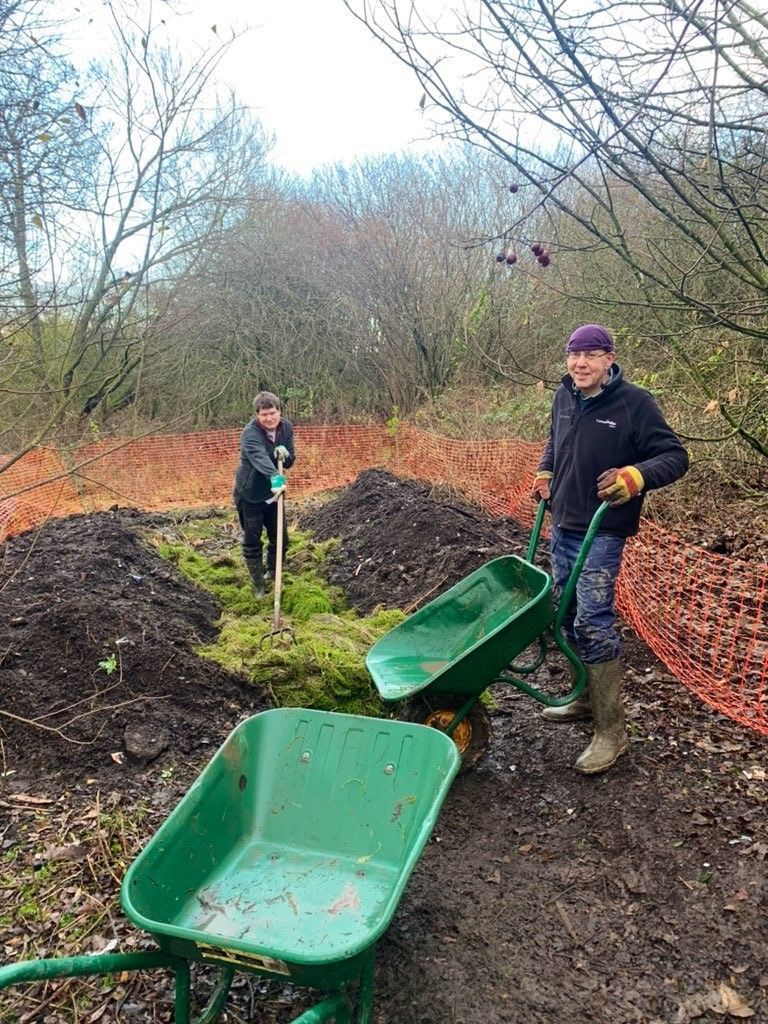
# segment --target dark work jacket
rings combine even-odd
[[[605,470],[633,465],[642,473],[646,490],[660,488],[682,477],[689,467],[688,454],[679,439],[666,422],[656,402],[647,391],[624,380],[620,368],[614,363],[612,379],[598,395],[582,402],[569,374],[565,376],[553,399],[549,437],[538,469],[552,472],[551,491],[552,522],[564,529],[584,532],[600,503],[596,485],[597,477]],[[607,511],[599,531],[625,537],[635,534],[638,529],[643,499],[642,494],[621,506]]]
[[[288,448],[289,456],[283,463],[284,470],[288,468],[295,462],[295,453],[292,424],[283,418],[277,426],[275,441],[271,441],[254,417],[244,428],[241,436],[240,461],[236,474],[233,498],[236,504],[242,500],[254,503],[266,501],[272,494],[270,482],[271,478],[277,471],[277,461],[274,456],[274,450],[279,444]]]

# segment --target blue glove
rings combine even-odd
[[[285,462],[290,456],[289,450],[283,445],[278,445],[274,450],[274,457],[280,461]]]
[[[274,474],[270,480],[270,484],[273,495],[277,496],[285,491],[285,477],[281,474]]]

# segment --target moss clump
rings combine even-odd
[[[403,617],[401,613],[389,611],[369,619],[356,618],[353,614],[318,613],[304,620],[296,628],[294,642],[286,645],[264,637],[272,625],[261,617],[226,616],[217,643],[200,648],[199,653],[229,669],[243,673],[272,692],[280,705],[307,707],[366,715],[387,715],[365,667],[365,655],[376,639]]]
[[[199,586],[215,595],[222,607],[236,614],[254,614],[264,608],[266,599],[254,597],[247,570],[242,560],[230,555],[215,555],[210,558],[180,542],[172,543],[162,542],[157,545],[157,551],[162,557],[176,565],[179,570]]]
[[[367,715],[387,715],[365,667],[365,655],[378,638],[403,619],[403,612],[388,609],[363,619],[347,608],[342,591],[327,584],[318,571],[337,541],[315,543],[307,532],[292,531],[288,570],[284,574],[281,607],[281,625],[293,627],[294,642],[283,643],[270,638],[272,594],[258,600],[253,595],[248,574],[239,552],[232,553],[231,532],[226,523],[219,523],[220,543],[206,534],[205,554],[181,540],[160,540],[157,551],[197,584],[215,595],[222,606],[221,630],[216,642],[199,648],[198,653],[227,669],[246,676],[267,689],[281,706],[297,706]]]

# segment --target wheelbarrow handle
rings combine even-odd
[[[604,516],[610,507],[606,501],[598,506],[585,535],[575,562],[564,587],[557,606],[551,632],[555,644],[573,667],[574,673],[573,687],[566,695],[554,698],[528,683],[508,675],[500,677],[498,681],[509,682],[547,706],[562,706],[570,703],[584,692],[587,676],[586,669],[579,656],[569,644],[562,632],[562,622],[573,598],[580,575]],[[533,564],[548,502],[542,499],[538,506],[526,558],[529,563]],[[544,660],[547,650],[546,642],[540,637],[540,654],[538,659],[529,665],[524,666],[512,665],[511,670],[531,674]]]
[[[566,702],[583,691],[585,677],[585,669],[578,656],[565,639],[562,633],[562,624],[566,613],[572,602],[580,575],[600,526],[603,518],[610,507],[609,502],[602,502],[595,512],[584,537],[577,557],[558,601],[552,631],[555,642],[576,670],[576,681],[574,689],[562,702]],[[539,503],[526,556],[527,561],[533,563],[541,533],[545,512],[549,505],[548,501],[542,499]]]
[[[542,530],[545,513],[549,504],[547,500],[542,498],[538,502],[536,514],[530,537],[528,548],[525,557],[526,561],[533,563],[535,559],[536,554]]]
[[[563,593],[563,597],[570,587],[571,597],[582,568],[604,516],[610,507],[609,502],[602,502],[595,512],[585,535],[577,559]],[[538,503],[536,514],[525,558],[529,562],[534,562],[539,543],[546,511],[549,507],[549,501],[541,498]]]

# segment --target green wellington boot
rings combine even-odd
[[[251,577],[254,595],[262,598],[265,594],[265,585],[262,565],[261,561],[246,559],[246,565]]]
[[[545,721],[553,723],[562,723],[593,718],[588,686],[582,695],[567,705],[546,707],[542,711],[541,716]],[[575,681],[575,672],[573,666],[568,662],[568,670],[571,687]]]
[[[575,762],[575,768],[582,773],[589,774],[602,772],[611,767],[628,748],[629,743],[625,728],[625,721],[621,693],[621,671],[619,659],[594,665],[587,665],[589,692],[595,726],[595,731],[592,741]]]

